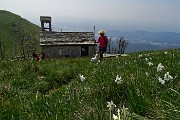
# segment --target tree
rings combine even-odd
[[[125,40],[123,36],[122,36],[119,41],[119,48],[118,53],[123,54],[124,54],[126,48],[128,44],[127,40]]]
[[[36,46],[34,40],[36,39],[32,36],[29,35],[31,35],[29,31],[25,28],[23,27],[22,23],[14,22],[12,22],[12,29],[14,33],[15,37],[16,35],[17,40],[15,40],[14,47],[16,50],[15,53],[17,55],[16,51],[19,51],[21,58],[25,59],[30,57],[30,53],[33,53],[31,52],[36,50],[35,49]],[[19,48],[19,50],[18,50],[15,48]]]
[[[108,52],[106,53],[110,54],[110,53],[111,49],[110,51],[111,47],[111,43],[110,45],[111,41],[111,36],[110,38],[107,46],[108,48]]]

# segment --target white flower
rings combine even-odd
[[[125,111],[127,111],[129,109],[127,108],[123,105],[123,108],[121,108]]]
[[[164,84],[165,83],[165,79],[164,81],[160,76],[158,79],[161,84]]]
[[[166,52],[165,50],[164,54],[168,54],[167,50]]]
[[[149,74],[148,71],[147,73],[146,71],[145,73],[148,78]]]
[[[150,66],[152,66],[154,64],[151,62],[146,63]]]
[[[118,115],[118,119],[120,120],[120,111],[119,107],[117,111]]]
[[[118,120],[118,117],[117,116],[113,114],[113,118],[114,120]]]
[[[164,76],[164,80],[168,81],[169,80],[173,79],[173,78],[170,74],[169,76],[169,72],[167,72]]]
[[[143,55],[139,55],[138,58],[141,58],[142,56]]]
[[[115,107],[117,106],[113,103],[113,101],[110,102],[107,102],[108,105],[106,106],[108,107],[110,111]]]
[[[157,72],[160,72],[163,68],[164,70],[164,66],[160,63],[159,63],[157,68]]]
[[[150,59],[146,58],[145,57],[145,61],[148,61]]]
[[[115,81],[117,84],[118,84],[122,83],[123,79],[122,81],[121,76],[119,78],[119,75],[117,75]]]
[[[85,79],[85,77],[83,75],[79,74],[81,82],[82,81],[86,80]]]

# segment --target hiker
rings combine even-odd
[[[38,55],[35,53],[32,54],[33,58],[34,59],[39,62],[40,58],[39,55]]]
[[[35,58],[36,60],[37,54],[33,52],[32,56],[34,60]]]
[[[45,59],[45,53],[41,52],[40,57],[41,59]]]
[[[100,35],[98,39],[98,42],[96,43],[99,43],[99,50],[100,56],[100,60],[101,62],[103,58],[103,54],[106,53],[106,49],[108,41],[108,39],[106,35],[105,37],[105,32],[106,31],[103,30],[99,31],[99,35]]]

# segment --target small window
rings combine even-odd
[[[63,49],[61,49],[63,48],[59,49],[59,56],[63,56]]]

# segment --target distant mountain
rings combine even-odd
[[[180,44],[180,33],[168,32],[151,32],[139,30],[135,31],[123,31],[115,30],[111,30],[106,33],[110,36],[117,37],[125,36],[124,37],[130,40],[148,41],[150,41],[160,43],[167,43],[176,44]]]
[[[140,51],[155,50],[165,49],[176,48],[180,48],[180,33],[168,32],[151,32],[139,30],[135,31],[124,31],[114,30],[111,30],[107,31],[107,36],[112,37],[112,38],[115,42],[116,40],[123,36],[124,38],[128,40],[129,44],[126,50],[126,52],[136,52]],[[117,48],[117,45],[113,45],[113,47]]]
[[[6,58],[20,56],[24,57],[28,57],[32,52],[33,51],[38,51],[40,50],[39,41],[39,36],[40,28],[36,25],[20,17],[20,16],[10,12],[4,10],[0,10],[0,58]]]

